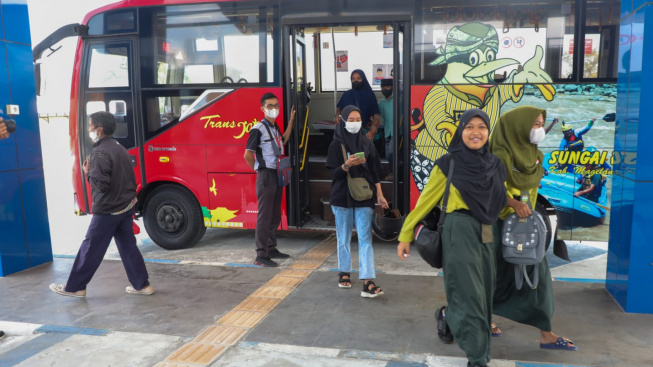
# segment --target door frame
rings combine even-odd
[[[291,75],[295,81],[297,76],[293,72],[294,60],[289,60],[290,53],[294,56],[294,37],[292,38],[293,50],[289,50],[292,33],[295,29],[311,27],[328,27],[374,25],[387,24],[398,30],[403,34],[403,44],[402,62],[399,64],[399,57],[398,46],[393,48],[393,64],[402,66],[403,81],[402,82],[403,96],[395,99],[395,121],[403,121],[402,131],[403,139],[401,154],[404,163],[401,169],[401,180],[395,173],[393,188],[394,201],[401,204],[395,206],[403,215],[410,211],[410,185],[411,181],[410,170],[410,109],[411,83],[413,75],[411,58],[412,46],[413,26],[411,17],[402,15],[396,16],[389,15],[382,17],[332,17],[292,19],[282,19],[282,68],[284,75],[282,79],[285,99],[285,110],[288,117],[293,101],[292,90],[290,86]],[[291,192],[288,196],[288,223],[300,228],[304,223],[299,224],[298,218],[302,214],[297,212],[296,201],[302,193]],[[297,190],[299,186],[299,176],[296,176],[293,181],[294,185],[289,186],[289,191]],[[299,138],[294,131],[290,139],[297,148]],[[399,124],[395,122],[393,136],[398,136],[398,130]],[[399,150],[395,149],[394,161],[390,163],[396,165]],[[399,90],[397,77],[392,85],[395,91]],[[396,44],[399,36],[399,32],[392,32]],[[399,139],[394,139],[395,148],[399,145]],[[401,109],[396,108],[401,104]],[[299,122],[296,118],[295,125]],[[302,67],[306,68],[305,62]],[[297,171],[298,166],[294,165]]]

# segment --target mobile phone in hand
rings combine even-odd
[[[364,152],[356,152],[358,153],[354,153],[354,157],[355,156],[360,159],[364,159],[365,157],[365,156]]]

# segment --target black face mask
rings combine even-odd
[[[386,98],[391,96],[393,92],[393,90],[391,89],[389,90],[383,90],[381,91],[384,97],[385,96]]]
[[[363,82],[361,81],[353,81],[352,84],[352,88],[358,90],[360,90],[363,86]]]

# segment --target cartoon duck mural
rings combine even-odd
[[[517,60],[497,57],[499,39],[496,30],[493,26],[481,23],[469,23],[461,26],[455,26],[448,32],[445,45],[437,50],[438,57],[429,65],[446,65],[447,69],[442,80],[429,91],[424,100],[423,111],[423,120],[419,121],[419,110],[412,114],[418,117],[411,129],[420,131],[414,140],[415,148],[411,152],[411,165],[414,179],[420,193],[426,183],[436,159],[446,153],[447,148],[457,126],[460,115],[469,108],[482,108],[490,117],[491,130],[498,120],[502,105],[508,101],[518,102],[523,95],[524,84],[535,84],[547,101],[551,101],[556,93],[550,77],[540,66],[544,51],[540,45],[536,46],[535,55],[525,63],[517,67],[499,84],[495,82],[495,72],[505,67],[520,64]]]

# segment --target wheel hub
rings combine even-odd
[[[167,232],[175,232],[183,225],[184,221],[184,217],[183,213],[177,206],[171,205],[164,205],[157,211],[157,220],[158,224],[161,228]]]

